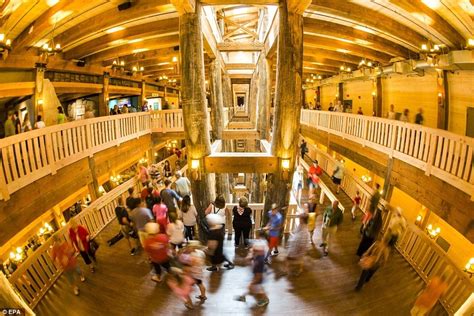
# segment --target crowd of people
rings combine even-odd
[[[249,295],[255,297],[257,307],[263,307],[270,303],[264,285],[266,268],[279,253],[283,233],[285,208],[274,204],[266,214],[266,225],[254,232],[256,239],[251,239],[253,216],[246,197],[241,197],[238,204],[230,211],[223,196],[218,196],[206,209],[201,219],[192,202],[190,182],[183,174],[176,174],[177,182],[173,188],[170,180],[166,179],[161,192],[149,187],[146,180],[140,193],[130,187],[126,201],[119,197],[115,211],[122,238],[127,240],[131,256],[143,251],[147,257],[151,267],[151,282],[165,282],[171,291],[181,299],[186,308],[194,309],[197,304],[204,304],[207,298],[204,276],[205,263],[209,262],[207,270],[213,273],[222,269],[232,270],[235,264],[224,251],[224,241],[226,233],[226,223],[231,222],[235,233],[234,244],[236,248],[243,247],[248,251],[245,259],[251,266],[253,275],[245,292],[234,299],[245,303]],[[377,271],[386,264],[398,239],[407,227],[400,208],[394,208],[386,232],[382,235],[382,216],[383,210],[380,206],[380,188],[377,184],[366,210],[362,211],[360,192],[356,193],[351,211],[352,221],[362,212],[360,232],[361,236],[359,245],[355,252],[360,258],[361,273],[354,290],[361,291]],[[329,255],[330,246],[342,223],[344,216],[336,200],[322,211],[322,224],[317,228],[316,221],[317,202],[311,196],[298,212],[298,225],[291,233],[286,246],[287,250],[279,276],[300,276],[304,271],[304,257],[317,240],[321,240],[320,246],[325,257]],[[97,263],[94,245],[86,228],[71,220],[67,243],[56,236],[51,252],[53,259],[63,268],[75,294],[79,294],[78,282],[86,280],[77,263],[74,253],[78,253],[94,273]],[[432,308],[445,288],[445,276],[436,277],[420,295],[412,311],[412,315],[423,315]],[[307,176],[307,181],[314,192],[320,180],[314,181],[322,172],[316,161]],[[192,296],[194,286],[199,292],[195,301]],[[197,236],[197,226],[203,235]],[[307,153],[303,144],[302,153]],[[206,240],[203,245],[198,240]]]

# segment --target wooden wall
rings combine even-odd
[[[335,84],[329,84],[331,85],[326,85],[321,87],[321,105],[323,110],[328,110],[329,104],[330,103],[332,102],[334,104],[336,97],[337,89],[337,85]]]
[[[373,81],[369,80],[358,80],[352,81],[344,82],[343,91],[344,89],[344,100],[352,100],[353,104],[352,109],[352,113],[357,113],[359,107],[362,107],[362,110],[365,115],[372,115],[373,109],[373,101],[372,92],[374,89],[373,85]]]
[[[311,103],[313,107],[316,105],[316,90],[314,89],[308,89],[304,91],[305,95],[305,105],[306,103],[309,107],[310,103]]]
[[[396,112],[402,112],[407,107],[410,112],[409,119],[412,124],[420,107],[424,109],[425,126],[437,128],[437,76],[435,70],[426,70],[424,76],[392,74],[382,80],[382,84],[383,116],[386,117],[390,108],[390,104],[394,104]]]
[[[44,177],[14,193],[8,201],[0,201],[0,240],[0,245],[5,243],[36,219],[65,199],[88,186],[93,181],[93,177],[97,177],[100,183],[106,181],[114,171],[119,171],[128,167],[138,161],[151,146],[151,135],[144,136],[127,142],[94,155],[91,159],[93,159],[95,164],[95,174],[91,171],[88,157],[58,170],[56,174]]]
[[[474,71],[457,71],[453,73],[448,73],[449,101],[449,131],[459,134],[464,135],[466,134],[466,116],[468,107],[474,107]]]

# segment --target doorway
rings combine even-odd
[[[474,107],[468,107],[467,109],[466,128],[466,136],[473,137],[474,137]]]

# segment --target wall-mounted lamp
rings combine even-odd
[[[193,180],[200,180],[201,175],[200,172],[200,160],[198,159],[192,159],[191,162],[191,175]]]
[[[374,97],[377,95],[375,91],[373,91],[372,94],[373,98]]]
[[[423,215],[418,215],[416,218],[415,223],[416,224],[414,225],[421,226],[423,217],[421,216]]]
[[[441,229],[439,228],[440,227],[434,228],[432,224],[429,224],[426,229],[429,237],[433,239],[435,239],[440,233]]]
[[[290,159],[282,159],[281,162],[282,175],[282,179],[285,181],[288,180],[289,176],[290,164]]]
[[[466,265],[464,271],[465,272],[469,274],[469,275],[471,279],[474,274],[474,258],[471,258]]]
[[[39,98],[41,99],[38,99],[37,104],[39,105],[43,105],[44,103],[43,99]]]
[[[101,193],[101,195],[105,193],[105,190],[102,185],[100,187],[99,185],[98,191],[100,195]]]

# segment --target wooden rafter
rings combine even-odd
[[[64,57],[67,59],[82,58],[107,49],[114,49],[122,45],[128,45],[130,41],[137,41],[141,39],[152,38],[157,38],[158,42],[161,34],[165,34],[173,32],[176,33],[179,29],[179,18],[171,18],[173,19],[162,20],[139,25],[99,37],[67,51],[66,52]]]
[[[408,49],[384,38],[350,27],[331,22],[309,18],[304,18],[304,31],[326,36],[333,36],[345,41],[350,41],[358,45],[369,47],[369,48],[383,52],[392,56],[398,56],[408,58],[410,54]]]
[[[179,14],[194,13],[195,9],[195,4],[196,6],[195,0],[170,0],[170,3],[175,7]]]
[[[159,40],[154,39],[146,40],[142,42],[120,46],[119,48],[98,53],[86,58],[88,62],[101,62],[105,60],[112,59],[119,57],[124,56],[142,53],[142,50],[153,50],[157,49],[173,47],[179,44],[179,35],[175,34],[160,38]]]
[[[311,3],[311,0],[287,0],[288,11],[291,12],[297,13],[298,14],[302,14],[308,7]]]
[[[261,51],[264,47],[263,43],[257,42],[225,42],[223,43],[219,43],[218,42],[217,47],[219,51]]]
[[[242,27],[237,27],[233,30],[224,35],[223,40],[224,40],[238,33],[243,31],[242,28],[247,28],[252,25],[255,24],[255,21],[251,21],[251,22],[246,23],[242,25],[240,26]],[[252,36],[254,39],[255,37],[254,36],[247,33],[245,34]]]
[[[235,69],[235,70],[248,69],[255,69],[256,67],[256,65],[255,64],[251,64],[239,63],[240,64],[234,63],[230,63],[225,65],[226,70]]]
[[[360,62],[361,58],[359,57],[335,51],[318,48],[317,49],[310,47],[304,47],[304,56],[305,60],[317,62],[321,59],[328,59],[336,61],[341,62],[356,64]]]
[[[235,22],[229,18],[226,17],[221,15],[218,15],[218,17],[222,18],[228,24],[236,27],[240,29],[250,35],[255,39],[258,39],[258,34],[244,26]]]
[[[165,48],[152,50],[136,54],[132,54],[124,56],[121,59],[126,63],[142,62],[143,63],[157,63],[161,62],[170,61],[171,62],[173,57],[179,57],[179,50],[175,50],[174,46],[169,48]],[[103,66],[111,66],[113,62],[113,59],[102,62]]]
[[[327,15],[338,19],[360,23],[360,25],[366,26],[383,32],[394,38],[399,39],[414,46],[419,47],[425,41],[425,37],[410,28],[391,18],[371,8],[361,6],[353,2],[342,0],[313,0],[312,5],[309,6],[309,11]]]

